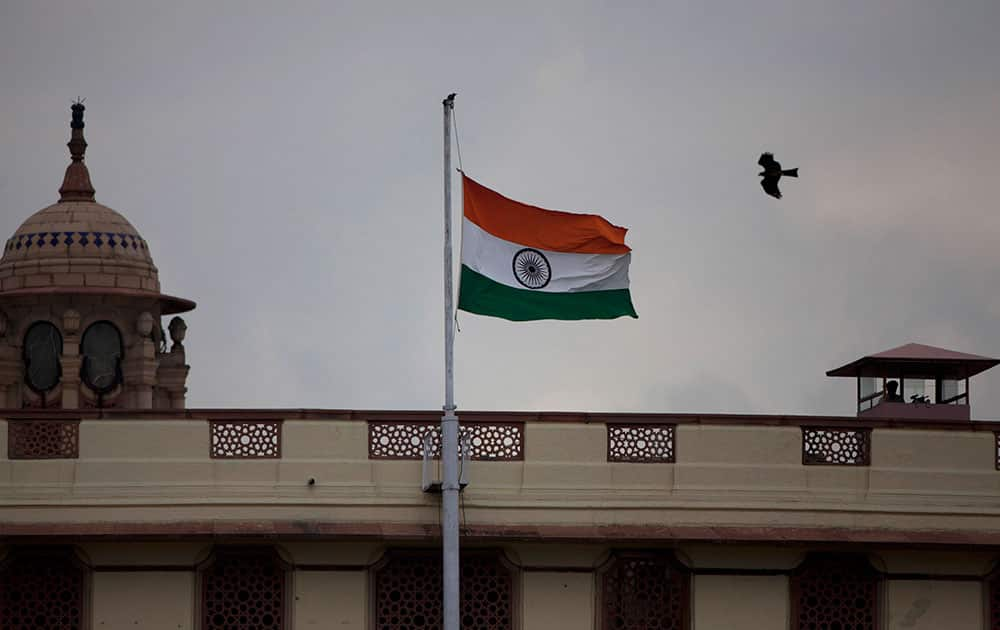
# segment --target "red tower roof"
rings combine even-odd
[[[863,357],[841,367],[828,371],[826,375],[847,377],[868,376],[881,376],[886,377],[907,376],[917,378],[930,378],[963,379],[973,376],[1000,364],[1000,360],[978,355],[964,353],[917,343],[909,343],[886,351]]]

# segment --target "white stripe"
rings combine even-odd
[[[627,289],[629,285],[628,272],[631,254],[594,254],[557,252],[535,249],[544,255],[549,265],[550,279],[547,285],[537,290],[547,292],[571,292]],[[529,289],[515,277],[513,261],[518,252],[526,248],[522,245],[501,239],[487,232],[466,218],[463,218],[462,247],[462,264],[495,281],[514,288]]]

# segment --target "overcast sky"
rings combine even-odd
[[[912,341],[993,356],[1000,355],[1000,201],[1000,2],[991,0],[645,2],[74,2],[0,0],[0,232],[8,236],[33,212],[55,201],[66,164],[70,100],[86,96],[87,159],[99,201],[124,213],[150,244],[165,292],[198,301],[188,320],[189,407],[439,408],[443,401],[441,99],[454,91],[464,167],[472,177],[510,197],[547,208],[599,213],[630,230],[632,294],[639,320],[515,323],[460,313],[456,350],[456,399],[464,409],[801,413],[854,414],[854,382],[823,373],[855,358]],[[801,179],[783,182],[784,200],[765,197],[758,184],[756,159],[763,149],[800,171]],[[1000,418],[999,368],[972,380],[973,417]]]

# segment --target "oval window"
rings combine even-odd
[[[63,342],[61,334],[53,323],[41,321],[31,325],[25,335],[23,349],[23,359],[25,367],[25,381],[29,388],[38,393],[44,393],[51,390],[59,383],[61,376],[61,365],[60,360]]]
[[[101,321],[93,324],[86,329],[81,342],[81,353],[82,357],[81,376],[85,384],[97,393],[104,394],[114,389],[122,381],[121,362],[123,355],[122,337],[117,328],[109,322]]]

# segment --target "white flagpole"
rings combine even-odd
[[[444,247],[445,339],[445,397],[444,414],[441,421],[442,439],[442,490],[441,523],[443,554],[443,630],[460,630],[459,589],[459,506],[458,447],[459,424],[454,399],[454,324],[453,285],[451,183],[451,120],[455,94],[450,94],[443,102],[444,142],[444,203],[445,243]]]

